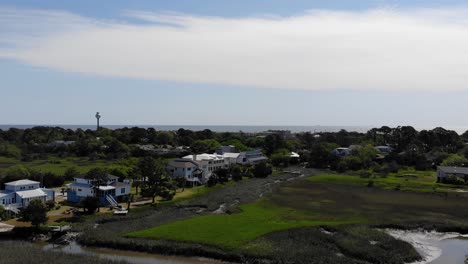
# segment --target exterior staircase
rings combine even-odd
[[[20,213],[19,209],[21,206],[21,204],[19,203],[15,204],[11,204],[7,205],[3,208],[6,208],[4,209],[10,211],[16,214],[19,214]]]
[[[110,195],[108,195],[110,194],[106,195],[106,197],[105,197],[107,201],[111,206],[116,207],[118,206],[118,204],[116,200]]]

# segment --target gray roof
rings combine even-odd
[[[443,166],[439,166],[438,169],[446,173],[455,174],[464,174],[468,175],[468,167],[461,167]]]
[[[28,185],[33,184],[39,184],[39,182],[35,181],[28,180],[26,179],[22,179],[24,180],[19,180],[11,182],[5,183],[5,185],[16,186]]]
[[[199,165],[198,163],[192,160],[188,159],[177,159],[169,162],[169,166],[173,167],[182,168],[198,167]]]
[[[16,192],[17,195],[23,199],[28,198],[33,198],[47,196],[47,194],[43,191],[40,189],[34,189],[32,190],[20,191]]]
[[[248,158],[249,162],[262,161],[267,160],[269,159],[263,156],[260,157],[258,157]]]

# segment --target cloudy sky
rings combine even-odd
[[[433,1],[425,0],[389,1],[365,0],[359,1],[259,0],[237,1],[201,0],[158,1],[149,0],[125,1],[116,0],[44,1],[0,0],[0,124],[93,124],[95,111],[101,111],[103,124],[192,125],[349,125],[355,126],[410,125],[422,128],[441,126],[453,128],[468,126],[468,75],[468,5],[461,1]]]

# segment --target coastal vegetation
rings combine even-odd
[[[52,128],[0,131],[0,182],[26,178],[42,181],[46,187],[58,187],[77,176],[92,178],[110,173],[119,177],[133,180],[132,199],[148,199],[153,202],[133,207],[127,216],[114,216],[105,212],[93,215],[88,214],[73,218],[73,229],[81,233],[78,241],[85,245],[167,254],[207,257],[243,263],[402,263],[419,260],[420,256],[409,243],[397,240],[384,232],[385,228],[438,230],[468,233],[467,217],[468,187],[462,178],[437,183],[435,170],[436,166],[466,166],[468,134],[459,135],[441,128],[419,131],[411,127],[382,127],[365,133],[347,132],[301,133],[290,135],[274,131],[266,134],[216,133],[208,130],[198,131],[180,130],[171,132],[134,128],[93,131],[70,131]],[[216,147],[228,144],[234,145],[240,150],[261,148],[271,161],[254,166],[235,166],[214,171],[206,186],[188,187],[183,179],[170,179],[165,168],[167,160],[191,153],[213,153]],[[81,205],[91,213],[96,210],[96,199]],[[69,144],[52,147],[48,144],[56,139],[74,141]],[[341,157],[333,151],[340,147],[348,147],[349,153]],[[391,151],[382,153],[376,146],[390,147]],[[291,152],[299,153],[299,158],[291,159]]]

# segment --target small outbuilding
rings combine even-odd
[[[463,179],[465,182],[468,181],[468,167],[464,167],[446,166],[438,166],[437,169],[437,182],[443,182],[450,176],[454,176],[458,178]]]

